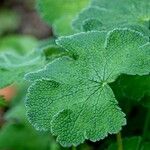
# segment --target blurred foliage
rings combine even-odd
[[[74,32],[72,28],[71,22],[73,19],[77,14],[77,13],[89,4],[89,0],[61,0],[57,1],[51,0],[37,0],[37,9],[39,12],[43,20],[44,19],[50,26],[53,25],[55,33],[58,35],[62,35],[69,34]]]
[[[19,15],[15,12],[10,10],[5,9],[3,10],[4,9],[0,10],[0,23],[1,21],[0,26],[0,35],[11,32],[14,32],[18,28],[20,21]]]
[[[31,36],[19,35],[10,35],[0,38],[0,52],[5,51],[15,51],[21,54],[23,54],[27,52],[31,52],[37,45],[37,39]]]
[[[49,143],[53,142],[49,134],[47,133],[41,133],[35,130],[29,123],[26,118],[25,108],[22,100],[20,103],[19,103],[15,106],[11,108],[10,109],[5,115],[4,117],[7,122],[4,124],[0,132],[0,149],[8,149],[23,150],[27,150],[25,149],[32,150],[34,149],[39,150],[48,150],[49,148]],[[57,150],[57,148],[55,148],[51,150]]]

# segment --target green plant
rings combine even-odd
[[[28,120],[35,128],[41,132],[46,132],[55,136],[57,141],[64,147],[76,146],[87,140],[94,142],[101,140],[111,134],[117,134],[117,143],[108,140],[106,143],[101,144],[101,148],[107,148],[110,150],[116,149],[121,150],[135,149],[139,150],[141,149],[148,150],[150,143],[150,136],[146,133],[150,133],[150,109],[149,105],[150,95],[150,31],[150,4],[149,0],[91,0],[91,3],[87,0],[82,1],[74,0],[57,1],[51,0],[37,0],[37,8],[40,15],[49,25],[53,25],[55,37],[39,44],[33,53],[26,52],[22,57],[15,52],[11,53],[1,53],[0,58],[0,74],[1,78],[0,87],[3,87],[17,81],[25,83],[25,79],[29,86],[25,101]],[[130,115],[133,109],[138,104],[138,110],[142,110],[142,113],[147,114],[145,118],[139,117],[130,119]],[[138,136],[133,131],[131,135],[128,130],[133,130],[128,124],[131,120],[139,123],[136,127],[141,130]],[[126,125],[127,131],[122,137],[130,136],[129,140],[126,138],[122,139],[121,134],[122,128]],[[145,120],[145,123],[141,125],[142,121],[138,120]]]

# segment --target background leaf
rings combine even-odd
[[[41,16],[49,25],[53,25],[54,27],[55,32],[60,35],[69,34],[73,32],[71,25],[71,21],[75,16],[78,12],[79,11],[85,7],[87,5],[88,5],[89,0],[81,0],[83,1],[77,0],[60,0],[56,1],[50,0],[37,0],[37,8]]]

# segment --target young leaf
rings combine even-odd
[[[52,133],[57,136],[57,140],[64,146],[78,145],[86,139],[93,141],[96,141],[104,138],[109,134],[118,133],[121,129],[122,126],[126,124],[125,114],[121,110],[119,107],[112,90],[108,84],[112,82],[122,73],[143,75],[149,73],[150,60],[150,56],[147,45],[149,41],[149,38],[145,37],[140,33],[126,29],[116,29],[108,33],[104,32],[99,32],[97,31],[93,32],[81,33],[66,37],[62,37],[57,40],[57,44],[65,49],[73,57],[71,58],[66,56],[58,59],[49,64],[45,69],[27,76],[29,80],[36,80],[29,89],[26,101],[27,113],[30,121],[38,130],[51,130]]]
[[[57,34],[68,34],[72,32],[73,32],[71,25],[71,22],[77,13],[79,11],[83,8],[88,4],[89,0],[56,0],[58,1],[50,0],[37,0],[37,8],[42,18],[50,25],[52,25],[52,23]]]

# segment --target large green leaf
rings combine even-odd
[[[69,53],[70,57],[66,56],[57,59],[47,65],[45,69],[26,75],[26,79],[35,82],[29,87],[26,103],[28,117],[30,121],[37,129],[42,130],[50,131],[57,136],[57,140],[64,146],[78,145],[88,139],[92,141],[96,141],[104,138],[109,134],[113,134],[118,132],[121,130],[122,126],[126,124],[125,114],[121,110],[118,105],[117,101],[112,90],[108,84],[112,82],[122,73],[133,75],[144,75],[150,72],[149,38],[145,37],[140,33],[127,29],[116,29],[108,33],[96,31],[76,34],[71,36],[62,37],[57,40],[57,44],[65,49]]]

